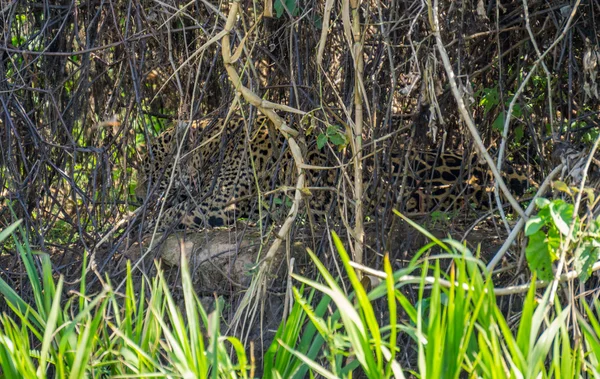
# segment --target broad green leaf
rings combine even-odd
[[[344,146],[346,143],[346,139],[341,134],[338,133],[331,135],[329,138],[332,143],[336,146]]]
[[[284,4],[285,6],[292,16],[297,16],[299,12],[298,3],[297,5],[297,0],[276,0],[273,6],[276,12],[276,17],[279,18],[283,15],[285,11],[284,8]]]
[[[546,223],[539,215],[532,217],[526,222],[525,229],[525,234],[526,236],[530,236],[538,232]]]
[[[499,96],[497,87],[491,88],[483,88],[483,95],[478,105],[484,106],[484,113],[486,114],[488,113],[499,104]]]
[[[347,143],[345,134],[343,132],[340,128],[340,127],[333,125],[328,125],[326,133],[328,138],[330,142],[336,146],[343,146]]]
[[[552,261],[549,252],[548,242],[544,233],[540,231],[530,236],[526,250],[526,257],[530,268],[541,280],[553,280]]]
[[[327,143],[327,136],[323,133],[322,133],[318,135],[317,140],[317,147],[320,151]]]
[[[513,107],[512,111],[512,115],[515,117],[521,117],[522,115],[522,110],[520,105],[519,104],[515,104]]]
[[[586,187],[585,186],[584,191],[588,196],[588,201],[591,205],[592,204],[595,202],[595,192],[593,188]]]
[[[542,197],[539,197],[535,199],[535,203],[538,209],[543,209],[548,206],[551,202],[551,201],[547,199]]]
[[[494,121],[492,125],[493,129],[500,131],[498,132],[503,132],[504,128],[505,119],[505,115],[504,112],[500,112]]]
[[[547,247],[549,256],[553,263],[559,258],[558,253],[561,246],[561,242],[563,241],[563,238],[558,230],[554,226],[548,230],[546,238]]]
[[[313,18],[313,24],[315,27],[316,28],[320,30],[322,27],[323,19],[319,15],[315,15]]]
[[[570,228],[570,224],[572,221],[573,209],[573,205],[565,203],[564,201],[558,200],[554,200],[550,205],[550,213],[555,226],[560,231],[562,235],[566,237],[569,233]]]

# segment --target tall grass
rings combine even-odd
[[[569,304],[563,310],[559,298],[550,299],[548,290],[537,300],[535,286],[531,285],[522,303],[520,316],[515,327],[510,329],[508,322],[498,306],[493,284],[483,262],[478,259],[463,245],[451,239],[438,240],[417,225],[412,225],[427,235],[433,241],[417,253],[407,268],[392,273],[388,257],[384,256],[384,272],[377,273],[384,280],[367,295],[339,238],[334,234],[334,241],[353,291],[348,295],[314,254],[309,253],[323,279],[324,284],[297,276],[296,280],[324,294],[323,300],[330,303],[328,307],[335,310],[322,317],[313,315],[307,305],[311,298],[302,298],[300,291],[295,292],[296,300],[309,316],[309,327],[317,329],[325,345],[319,359],[307,354],[306,344],[299,344],[295,349],[282,341],[277,342],[296,357],[292,362],[286,355],[285,361],[297,367],[300,360],[314,372],[328,378],[347,377],[351,371],[362,371],[370,378],[383,378],[413,376],[424,378],[454,378],[471,377],[494,378],[559,378],[598,377],[600,321],[600,302],[594,301],[594,311],[584,303],[587,319],[577,312],[575,307]],[[419,289],[418,301],[413,305],[403,294],[404,287],[417,283]],[[388,318],[375,318],[373,304],[376,300],[386,300],[378,304],[387,306]],[[420,258],[436,244],[446,254],[425,259]],[[410,336],[415,344],[402,346],[395,343],[400,333]],[[440,269],[440,259],[451,260],[450,268],[447,274]],[[403,368],[398,360],[399,356],[415,356],[414,362],[405,362]],[[399,309],[407,315],[407,320],[398,322]],[[578,325],[583,332],[583,339],[578,338]],[[278,377],[274,371],[270,377]]]
[[[0,278],[0,290],[12,312],[0,317],[0,367],[5,378],[162,377],[205,378],[248,378],[252,373],[245,350],[237,338],[221,336],[219,328],[222,302],[217,302],[216,310],[210,315],[206,313],[193,290],[186,259],[182,260],[182,279],[184,306],[180,309],[171,295],[168,284],[160,272],[149,284],[142,281],[139,288],[135,288],[129,264],[124,294],[114,293],[108,277],[101,292],[91,298],[86,294],[85,275],[82,276],[79,294],[68,299],[63,298],[63,279],[54,280],[49,257],[44,254],[33,254],[22,233],[19,239],[16,235],[14,240],[27,272],[33,300],[30,305]],[[19,227],[15,224],[0,234],[2,240]],[[41,273],[37,269],[36,260],[41,264]]]
[[[212,314],[207,314],[193,290],[186,259],[182,259],[183,304],[176,303],[160,270],[157,276],[136,286],[129,265],[124,293],[115,293],[108,277],[100,293],[91,296],[87,292],[83,273],[78,294],[64,298],[64,279],[54,278],[49,257],[32,251],[17,223],[0,233],[0,243],[11,235],[28,275],[31,292],[24,298],[1,279],[0,290],[11,312],[0,315],[0,367],[4,378],[78,378],[125,377],[241,378],[256,377],[259,371],[264,378],[302,378],[306,377],[347,378],[362,372],[369,378],[413,377],[430,378],[556,378],[599,377],[600,351],[600,302],[582,303],[582,314],[573,306],[562,306],[558,298],[550,299],[548,291],[538,299],[533,285],[522,300],[522,310],[517,324],[512,329],[497,304],[493,284],[483,264],[464,246],[452,240],[438,240],[431,236],[432,242],[419,251],[407,267],[393,273],[388,256],[384,257],[384,272],[370,272],[382,278],[380,285],[367,293],[340,239],[334,233],[333,240],[345,272],[349,294],[312,251],[308,252],[320,274],[319,281],[293,275],[299,286],[293,289],[294,304],[262,359],[263,366],[257,370],[249,348],[234,337],[220,335],[221,299]],[[404,294],[408,285],[418,288],[418,299],[413,304]],[[437,258],[423,255],[435,244],[446,252]],[[442,270],[441,259],[450,260],[449,271]]]

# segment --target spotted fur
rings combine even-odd
[[[151,146],[142,163],[136,193],[138,197],[152,203],[158,200],[166,203],[161,222],[161,230],[169,226],[198,228],[229,225],[239,218],[258,220],[259,215],[268,215],[270,210],[286,202],[287,196],[293,196],[296,169],[285,140],[266,117],[258,116],[249,128],[241,118],[234,118],[227,122],[223,120],[204,120],[193,122],[185,136],[186,123],[181,123],[161,134]],[[486,166],[479,164],[474,155],[465,156],[459,152],[411,152],[409,172],[404,172],[404,153],[391,154],[389,166],[384,165],[379,183],[371,183],[373,164],[367,160],[364,165],[366,189],[364,202],[367,206],[367,212],[375,212],[385,208],[380,199],[391,199],[395,206],[400,206],[408,213],[427,213],[435,209],[446,210],[464,206],[467,202],[481,208],[488,206],[493,184],[492,176]],[[339,169],[324,170],[307,170],[307,186],[314,189],[302,191],[308,195],[308,208],[315,214],[329,214],[336,197],[335,193],[343,179]],[[520,195],[528,186],[527,177],[507,167],[504,173],[508,186]],[[306,164],[313,166],[328,166],[326,154],[308,141],[304,159]],[[400,192],[400,183],[406,174],[406,189]],[[153,213],[149,226],[153,227],[158,212]],[[181,149],[177,166],[175,162],[179,145]],[[352,180],[351,169],[347,177]],[[266,192],[273,196],[263,196]]]

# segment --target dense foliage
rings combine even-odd
[[[597,188],[600,178],[597,158],[600,54],[598,2],[577,0],[568,4],[528,1],[284,0],[182,1],[61,1],[55,2],[2,2],[0,9],[0,290],[3,296],[0,337],[0,368],[4,377],[254,377],[347,377],[362,371],[370,377],[600,377],[600,308],[595,291],[600,254]],[[317,148],[348,153],[330,166],[359,172],[363,156],[373,159],[372,181],[377,184],[394,151],[448,148],[477,153],[493,170],[502,171],[505,161],[523,170],[541,186],[528,207],[515,201],[479,218],[464,236],[488,219],[491,225],[482,233],[501,235],[501,248],[481,254],[478,240],[469,244],[438,238],[393,209],[398,205],[394,196],[383,192],[378,214],[362,214],[363,179],[344,182],[337,190],[348,195],[344,207],[356,209],[354,219],[336,220],[305,239],[306,220],[282,225],[272,245],[312,239],[308,269],[290,272],[284,292],[288,295],[279,328],[264,350],[246,338],[220,333],[236,310],[248,305],[238,292],[259,299],[267,286],[249,286],[229,293],[233,310],[220,298],[208,314],[196,291],[184,253],[181,260],[180,288],[172,288],[160,265],[147,267],[142,259],[123,268],[116,262],[134,242],[141,242],[147,209],[134,196],[140,159],[153,139],[175,121],[222,116],[235,112],[247,119],[272,108],[303,136],[316,136]],[[430,215],[429,225],[446,234],[474,214],[465,216],[447,213]],[[417,250],[397,224],[409,225],[428,237],[424,247]],[[261,256],[251,271],[265,283],[270,280]],[[495,194],[506,190],[496,183]]]

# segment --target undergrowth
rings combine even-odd
[[[338,236],[334,232],[333,240],[349,286],[345,287],[327,269],[312,251],[307,251],[320,274],[318,281],[292,274],[296,285],[293,289],[294,304],[261,360],[263,367],[256,367],[252,349],[233,336],[222,336],[220,314],[224,302],[220,298],[211,314],[206,312],[194,291],[185,254],[181,260],[183,302],[176,303],[159,267],[157,276],[136,286],[128,265],[125,292],[115,293],[109,277],[105,278],[103,289],[97,294],[86,293],[86,275],[82,272],[79,292],[65,296],[63,277],[55,278],[48,255],[33,252],[19,223],[15,223],[0,233],[1,244],[11,236],[27,272],[33,301],[28,302],[4,281],[0,279],[0,291],[11,311],[0,316],[0,367],[4,377],[68,378],[129,377],[244,378],[261,376],[265,378],[350,377],[362,371],[369,378],[412,377],[433,378],[483,377],[488,378],[553,378],[598,377],[600,350],[600,302],[596,300],[572,306],[557,296],[550,298],[551,289],[539,293],[532,284],[518,307],[522,310],[517,322],[507,320],[498,305],[493,282],[483,263],[465,246],[451,239],[440,240],[421,229],[432,241],[417,252],[407,267],[394,272],[388,256],[384,257],[384,271],[369,270],[370,275],[379,278],[380,284],[368,293],[361,282],[361,273],[357,271]],[[412,303],[404,293],[408,285],[418,288],[418,301]],[[434,257],[426,254],[435,245],[444,253]],[[400,364],[402,356],[413,356],[413,362]],[[450,260],[449,270],[442,270],[441,260]],[[413,342],[400,344],[401,339]]]

